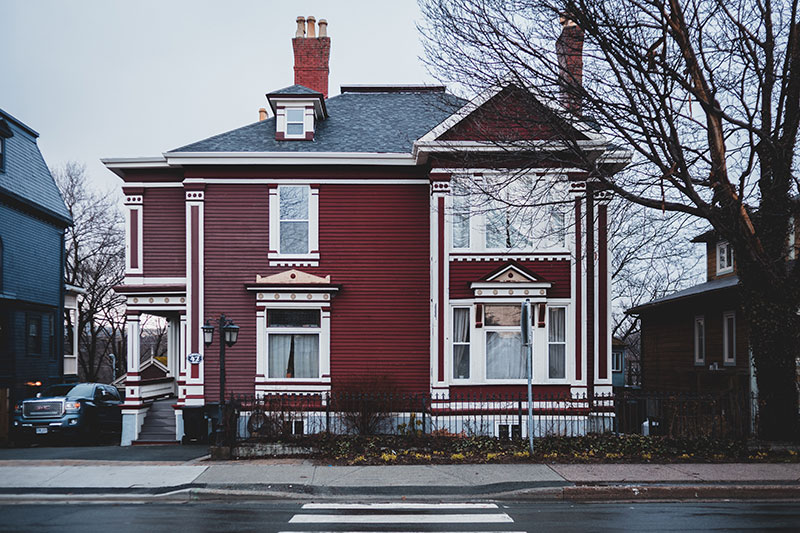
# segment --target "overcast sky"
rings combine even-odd
[[[259,107],[267,107],[264,93],[293,84],[293,56],[291,42],[299,15],[326,19],[331,40],[330,95],[339,94],[339,85],[354,83],[433,83],[419,59],[422,51],[415,23],[419,16],[416,0],[299,0],[291,2],[268,0],[135,0],[0,0],[0,107],[40,133],[39,146],[50,167],[72,160],[86,163],[92,181],[102,188],[118,187],[121,181],[100,163],[99,158],[151,156],[256,121]]]

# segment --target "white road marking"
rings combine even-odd
[[[301,509],[318,510],[373,510],[405,509],[414,510],[447,509],[496,509],[498,505],[490,503],[440,503],[436,504],[416,503],[373,503],[359,504],[361,503],[347,504],[309,503],[303,505]]]
[[[446,523],[506,523],[513,522],[512,518],[505,513],[489,514],[484,514],[402,514],[341,515],[329,514],[302,514],[294,515],[288,523],[384,523],[390,524],[417,523],[441,524]]]

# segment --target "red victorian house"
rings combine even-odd
[[[117,289],[128,297],[129,340],[123,444],[137,439],[147,408],[147,394],[139,373],[138,318],[143,312],[167,317],[170,327],[169,369],[177,390],[176,438],[183,436],[183,410],[220,400],[219,331],[208,349],[204,344],[202,325],[225,314],[241,328],[237,344],[226,349],[224,394],[324,393],[365,376],[386,376],[398,390],[446,398],[463,393],[525,392],[526,368],[520,337],[520,304],[528,298],[534,304],[533,381],[537,392],[573,396],[612,391],[606,212],[602,193],[587,194],[587,173],[548,156],[564,153],[564,144],[546,127],[524,129],[499,119],[498,111],[512,109],[530,95],[510,84],[466,102],[437,86],[342,86],[340,95],[328,98],[329,37],[322,19],[316,36],[313,18],[300,19],[294,40],[295,85],[266,94],[272,117],[264,109],[258,122],[149,158],[103,160],[122,179],[127,209],[127,252],[125,284]],[[573,124],[578,144],[613,171],[625,163],[625,153],[611,151],[602,137],[579,123]],[[509,209],[504,199],[547,183],[551,201],[547,210]],[[562,39],[582,39],[580,29],[567,26]],[[538,104],[544,115],[559,107]],[[580,56],[564,63],[580,67]]]

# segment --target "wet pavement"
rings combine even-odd
[[[563,531],[567,532],[606,531],[666,532],[679,531],[796,531],[800,520],[800,506],[794,503],[729,502],[725,503],[635,503],[499,502],[452,503],[445,501],[414,501],[395,499],[379,503],[351,503],[243,502],[133,505],[127,504],[86,505],[82,504],[57,504],[0,506],[0,532],[17,531],[57,532],[72,531],[94,533],[147,531],[153,533],[181,531],[220,532],[340,531],[344,530],[460,532],[482,531],[513,532]]]

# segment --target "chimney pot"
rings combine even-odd
[[[297,22],[297,27],[295,37],[298,38],[304,38],[305,36],[305,18],[301,16],[298,16],[296,20]]]
[[[318,22],[319,32],[318,30],[318,35],[320,38],[327,37],[327,23],[326,19],[322,19]]]
[[[306,18],[307,24],[307,38],[316,38],[315,23],[316,20],[314,16],[310,16]]]
[[[266,120],[267,116],[268,116],[267,111],[265,108],[260,108],[259,111],[259,121],[261,121]]]

